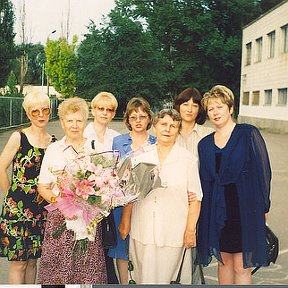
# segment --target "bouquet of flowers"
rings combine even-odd
[[[59,208],[65,219],[65,223],[58,230],[54,232],[53,237],[59,237],[66,228],[73,231],[77,242],[76,249],[85,252],[89,241],[94,241],[97,224],[105,217],[107,217],[114,207],[121,206],[136,200],[140,193],[139,189],[131,186],[129,190],[126,184],[130,179],[131,169],[126,171],[125,175],[118,176],[116,166],[117,167],[119,156],[119,151],[106,151],[108,152],[97,153],[86,155],[79,155],[61,171],[52,172],[57,178],[56,185],[60,192],[60,196],[57,198],[57,202],[49,204],[46,208],[49,212]]]

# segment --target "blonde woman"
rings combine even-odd
[[[215,128],[215,132],[204,138],[199,143],[200,176],[203,192],[203,196],[201,214],[199,219],[198,248],[201,263],[206,266],[210,263],[211,257],[215,256],[218,261],[218,280],[220,285],[245,284],[252,284],[251,267],[268,265],[265,238],[265,214],[270,210],[270,191],[271,171],[269,159],[265,143],[258,129],[252,125],[235,123],[232,118],[234,103],[234,95],[230,89],[221,85],[216,85],[209,92],[205,93],[202,102],[210,120]]]
[[[37,186],[40,169],[42,161],[45,151],[52,139],[51,135],[47,134],[46,127],[49,119],[50,111],[50,100],[48,96],[41,92],[31,92],[24,97],[23,103],[23,107],[30,122],[30,126],[15,132],[13,132],[2,152],[0,159],[0,188],[5,194],[0,221],[0,256],[7,257],[11,263],[9,267],[8,276],[9,284],[34,284],[37,272],[37,260],[41,255],[47,211],[43,207],[48,204],[38,193]],[[13,168],[13,173],[11,183],[8,174],[8,168],[12,162]]]

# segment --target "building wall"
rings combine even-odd
[[[243,29],[242,56],[241,78],[240,99],[240,103],[238,121],[255,124],[260,128],[273,129],[285,132],[285,128],[288,124],[288,112],[287,99],[285,104],[279,104],[279,93],[278,89],[288,89],[288,48],[284,53],[284,39],[283,26],[288,25],[288,0],[283,2],[268,12],[251,23]],[[269,57],[270,52],[269,45],[270,44],[268,34],[275,31],[275,38],[274,57]],[[268,104],[265,101],[265,90],[272,90],[272,102]],[[258,53],[259,39],[257,45],[257,39],[262,38],[262,55],[261,60],[257,59]],[[251,43],[251,64],[247,66],[247,59],[248,55],[247,48],[247,43]],[[253,92],[259,91],[259,103],[253,103]],[[249,102],[247,96],[249,92]],[[246,101],[246,105],[242,104]]]

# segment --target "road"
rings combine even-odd
[[[271,211],[269,214],[268,224],[279,238],[280,242],[280,252],[276,264],[273,264],[268,267],[262,268],[255,273],[253,277],[253,284],[258,285],[288,285],[288,263],[287,259],[288,255],[288,195],[286,191],[288,187],[288,154],[287,150],[288,138],[288,134],[277,134],[261,131],[262,134],[266,142],[271,162],[273,176],[272,181],[271,204],[272,202]],[[215,259],[208,267],[204,268],[205,279],[207,284],[217,284],[217,265]],[[0,258],[0,284],[7,284],[7,275],[8,263],[5,258]],[[48,125],[48,129],[49,133],[54,134],[59,139],[63,136],[63,132],[58,121],[51,121]],[[111,124],[111,128],[116,130],[124,134],[127,130],[121,121],[113,121]],[[0,132],[0,150],[1,152],[12,131]],[[2,195],[1,198],[0,203],[2,203]]]

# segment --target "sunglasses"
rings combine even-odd
[[[47,108],[35,109],[31,110],[30,113],[33,117],[39,117],[42,113],[42,116],[48,116],[50,113],[50,108],[46,107]]]
[[[106,111],[108,113],[114,113],[115,111],[115,109],[113,108],[107,108],[99,106],[97,106],[96,109],[97,111],[102,112]]]

